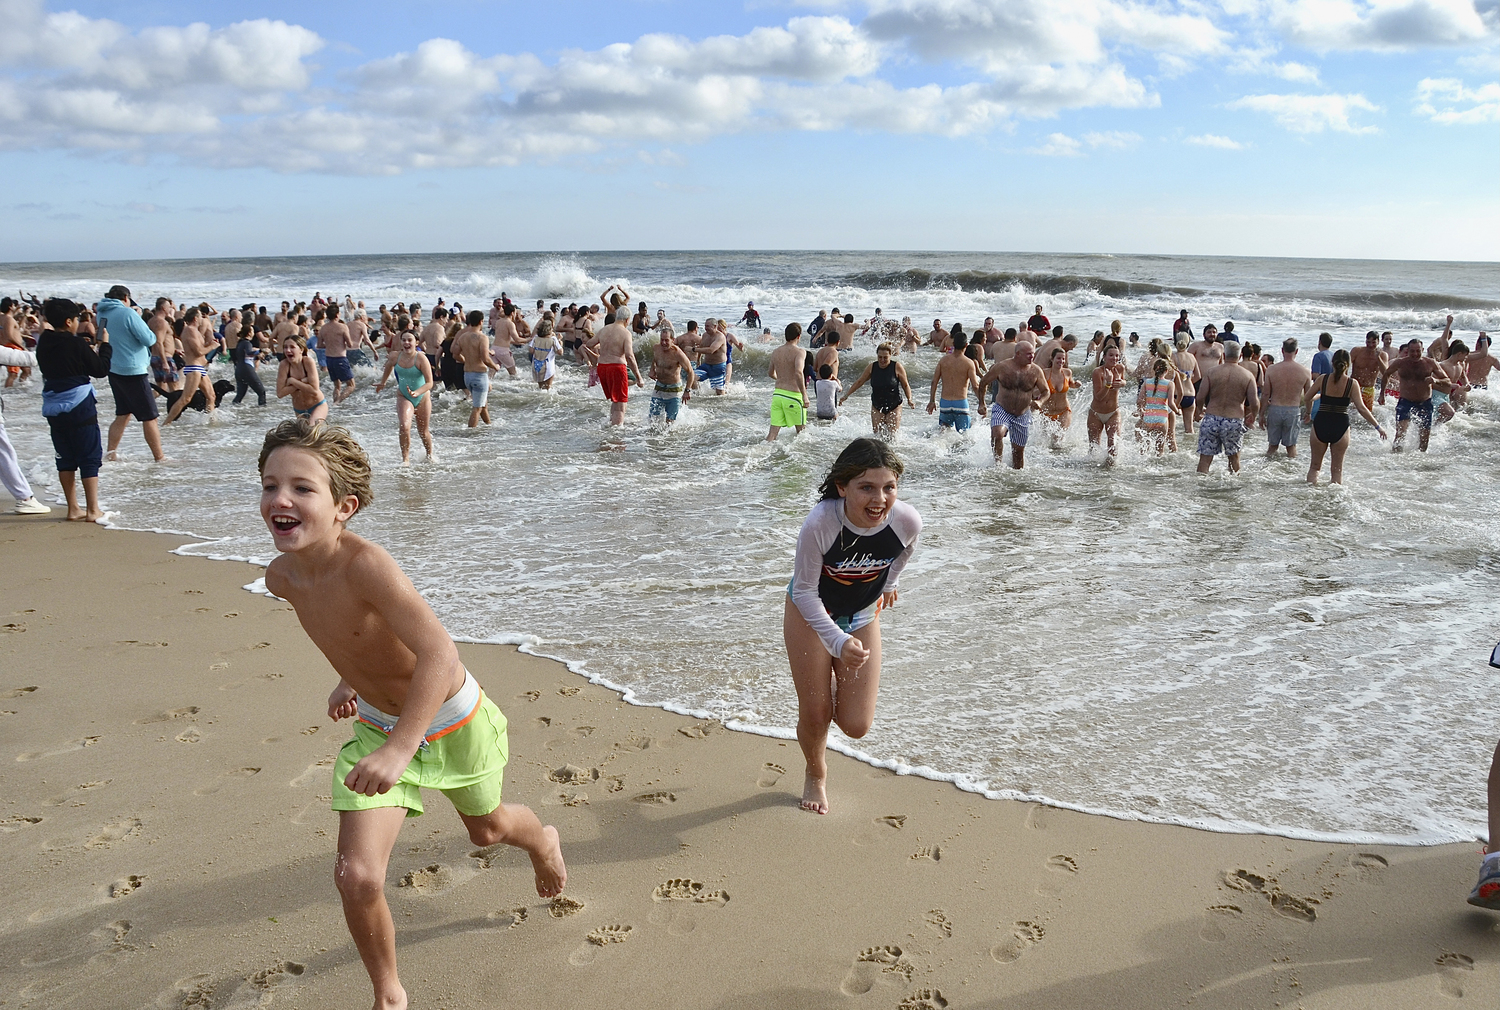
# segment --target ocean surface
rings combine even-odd
[[[1477,390],[1470,409],[1434,433],[1430,452],[1394,455],[1358,420],[1341,488],[1305,484],[1306,433],[1298,462],[1264,461],[1264,435],[1247,436],[1243,474],[1194,475],[1194,450],[1149,460],[1128,446],[1112,469],[1088,453],[1082,427],[1088,389],[1074,394],[1078,422],[1056,450],[1036,433],[1022,473],[995,465],[982,426],[967,436],[938,432],[933,418],[908,411],[895,445],[908,466],[899,493],[921,511],[926,526],[896,607],[881,618],[886,650],[877,720],[866,739],[833,744],[864,759],[982,792],[1136,819],[1309,838],[1425,844],[1473,839],[1484,832],[1484,781],[1500,723],[1491,704],[1500,673],[1485,664],[1500,631],[1500,489],[1500,398]],[[770,384],[755,332],[737,331],[751,346],[737,357],[728,395],[695,397],[668,435],[647,428],[645,394],[635,393],[622,434],[606,431],[607,406],[580,369],[565,366],[553,392],[501,377],[491,397],[492,428],[466,431],[467,400],[447,394],[433,415],[440,462],[400,466],[392,392],[373,394],[374,370],[360,369],[361,390],[332,414],[359,436],[375,463],[375,501],[352,526],[390,549],[457,637],[520,643],[640,702],[727,720],[735,728],[790,737],[797,707],[781,643],[782,601],[798,529],[834,456],[869,425],[863,392],[839,421],[764,443]],[[739,316],[751,298],[774,331],[835,305],[857,317],[910,315],[924,334],[932,321],[1013,325],[1036,305],[1084,339],[1116,318],[1149,341],[1186,307],[1196,327],[1233,318],[1242,339],[1272,349],[1290,334],[1310,352],[1321,329],[1349,348],[1370,328],[1432,340],[1451,310],[1459,337],[1500,329],[1500,265],[1461,263],[939,253],[692,253],[478,254],[0,265],[0,289],[97,300],[111,283],[127,282],[142,303],[159,294],[228,306],[347,293],[368,303],[445,299],[484,309],[503,290],[519,302],[593,299],[611,282],[675,320]],[[209,539],[183,552],[267,561],[273,548],[259,518],[255,457],[265,428],[292,413],[286,404],[255,408],[252,398],[211,425],[197,413],[167,431],[170,464],[152,465],[136,426],[100,482],[117,526],[189,532]],[[59,495],[36,385],[4,392],[9,433],[44,501]],[[922,406],[935,355],[904,358]],[[874,355],[864,345],[844,356],[846,385]],[[101,382],[101,416],[114,413]]]

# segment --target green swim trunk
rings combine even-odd
[[[772,395],[770,410],[770,425],[774,427],[800,427],[806,425],[807,412],[803,397],[795,392],[779,389],[774,389]]]
[[[487,697],[483,697],[473,716],[466,723],[435,739],[424,741],[400,779],[386,793],[370,796],[352,792],[344,781],[357,762],[386,743],[387,735],[377,727],[359,720],[353,724],[354,737],[342,747],[333,770],[332,809],[337,812],[404,806],[410,818],[424,813],[420,790],[424,788],[442,791],[462,815],[484,816],[500,806],[504,768],[508,759],[507,719]]]

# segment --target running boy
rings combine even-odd
[[[421,787],[442,790],[454,804],[475,845],[511,844],[529,853],[538,894],[547,898],[562,892],[567,875],[556,829],[541,824],[530,808],[500,803],[503,772],[508,754],[505,718],[461,664],[451,637],[387,551],[344,529],[348,521],[372,500],[369,461],[364,451],[345,429],[301,419],[284,421],[267,433],[259,459],[262,487],[260,510],[280,553],[266,569],[266,588],[292,604],[304,628],[341,677],[327,704],[330,719],[354,718],[353,739],[343,746],[333,771],[332,806],[341,816],[335,876],[349,930],[373,984],[376,1008],[405,1008],[408,997],[397,976],[393,921],[383,893],[388,860],[404,819],[422,814]]]

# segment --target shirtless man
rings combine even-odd
[[[1102,360],[1092,373],[1093,397],[1088,413],[1087,424],[1087,435],[1091,448],[1098,445],[1102,435],[1106,440],[1106,445],[1109,461],[1113,463],[1118,451],[1116,439],[1122,427],[1121,406],[1119,400],[1119,392],[1126,384],[1126,368],[1122,361],[1119,347],[1112,344],[1104,350]]]
[[[839,350],[852,349],[856,329],[854,322],[854,316],[850,313],[840,317],[833,317],[825,327],[825,332],[829,333],[828,343],[834,344]],[[835,342],[835,333],[838,337]]]
[[[899,342],[893,352],[899,355],[902,351],[914,352],[921,342],[920,335],[912,324],[910,316],[903,316],[899,336]]]
[[[1264,376],[1265,424],[1268,440],[1267,459],[1275,458],[1279,446],[1285,446],[1288,459],[1295,459],[1300,426],[1303,399],[1312,382],[1311,371],[1297,360],[1298,344],[1296,338],[1288,337],[1282,342],[1282,360],[1267,369]]]
[[[971,425],[968,394],[971,387],[982,396],[978,388],[978,366],[964,352],[968,338],[961,334],[950,338],[954,353],[944,355],[938,362],[933,375],[927,412],[931,414],[938,409],[939,388],[941,387],[941,409],[938,415],[940,428],[953,428],[960,432],[967,431]]]
[[[1012,452],[1012,469],[1022,469],[1024,464],[1024,449],[1028,442],[1033,406],[1039,407],[1052,393],[1043,370],[1034,361],[1033,345],[1029,342],[1015,343],[1012,355],[996,361],[979,381],[980,396],[979,411],[981,417],[985,416],[984,392],[992,381],[998,384],[990,420],[992,449],[996,459],[1002,458],[1005,438],[1010,436]]]
[[[1376,388],[1380,375],[1389,364],[1387,357],[1378,346],[1379,336],[1376,331],[1367,331],[1364,346],[1350,350],[1351,368],[1351,375],[1360,387],[1362,399],[1368,409],[1372,410],[1375,405]]]
[[[378,349],[370,338],[370,329],[363,307],[357,307],[347,323],[350,334],[350,352],[358,352],[362,354],[365,347],[369,348],[371,357],[370,364],[379,365],[379,354]]]
[[[1452,337],[1452,328],[1454,319],[1453,315],[1447,315],[1443,332],[1427,347],[1427,356],[1437,361],[1444,361],[1448,355],[1448,344]]]
[[[1481,332],[1476,339],[1474,348],[1468,358],[1469,381],[1472,387],[1487,388],[1489,372],[1499,366],[1500,362],[1490,353],[1491,341],[1486,333]]]
[[[830,379],[838,380],[840,357],[836,344],[829,343],[822,346],[815,353],[813,363],[813,371],[815,375],[821,374],[822,365],[829,365],[831,369]]]
[[[152,314],[147,324],[158,341],[152,349],[150,365],[156,385],[165,392],[182,388],[182,374],[179,370],[176,358],[180,348],[173,325],[175,313],[175,308],[170,298],[158,297],[156,301]]]
[[[942,326],[940,319],[933,319],[932,328],[927,337],[925,345],[944,351],[948,350],[951,346],[949,331]]]
[[[696,378],[700,381],[707,381],[717,396],[724,394],[727,371],[728,342],[725,334],[716,324],[715,320],[706,320],[704,334],[693,352],[699,364],[695,371]]]
[[[1059,333],[1050,337],[1036,350],[1035,359],[1038,363],[1051,362],[1053,352],[1060,348],[1064,351],[1062,367],[1069,367],[1069,354],[1077,345],[1077,337],[1071,334],[1063,335]]]
[[[1253,424],[1259,403],[1255,379],[1239,365],[1240,345],[1236,340],[1222,344],[1223,363],[1216,365],[1207,372],[1197,392],[1195,415],[1199,420],[1199,460],[1197,472],[1204,475],[1209,472],[1215,456],[1222,452],[1226,455],[1230,472],[1239,472],[1242,440],[1246,428]]]
[[[805,368],[807,353],[799,344],[802,329],[800,324],[793,322],[785,328],[785,343],[770,354],[768,374],[775,382],[771,400],[770,425],[767,441],[776,441],[781,428],[792,426],[799,434],[806,425],[807,406]]]
[[[23,305],[8,296],[0,300],[0,346],[6,346],[22,352],[27,352],[21,328],[16,317]],[[24,381],[31,375],[31,367],[23,365],[9,365],[7,369],[5,388],[13,387],[17,380]]]
[[[325,352],[326,371],[334,386],[333,404],[338,404],[354,392],[355,386],[353,371],[347,356],[352,343],[352,335],[348,326],[339,319],[340,307],[337,303],[330,303],[325,310],[325,321],[318,331],[318,344]]]
[[[515,320],[521,313],[515,304],[508,304],[499,317],[492,322],[493,337],[492,356],[496,363],[506,369],[509,376],[513,378],[517,376],[514,354],[514,348],[522,343],[523,339]]]
[[[1224,362],[1225,356],[1224,344],[1217,342],[1217,330],[1211,323],[1203,328],[1201,339],[1192,343],[1187,350],[1197,359],[1199,379],[1195,382],[1195,401],[1202,396],[1201,388],[1203,380],[1211,369]],[[1201,411],[1195,411],[1194,416],[1201,416]]]
[[[652,423],[664,417],[666,427],[670,428],[679,416],[682,394],[697,383],[692,364],[685,353],[677,347],[670,325],[661,329],[657,343],[652,346],[652,363],[649,374],[656,381],[649,405],[648,418]]]
[[[477,309],[469,312],[464,321],[466,325],[455,336],[450,351],[452,357],[463,365],[465,386],[471,397],[471,410],[468,423],[468,428],[476,428],[480,419],[488,426],[491,420],[487,405],[491,376],[499,369],[490,354],[489,341],[480,328],[484,321],[484,314]],[[443,310],[434,309],[434,317]]]
[[[414,329],[419,327],[418,336],[419,347],[428,359],[435,379],[441,375],[440,366],[441,345],[446,333],[443,317],[447,311],[434,308],[432,320],[425,325],[420,324],[420,306],[414,303],[411,314],[411,325]],[[434,402],[438,399],[441,383],[435,380],[432,391]]]
[[[610,402],[610,425],[619,425],[623,423],[629,396],[628,381],[633,376],[637,387],[643,386],[643,380],[639,370],[634,351],[633,338],[625,321],[627,308],[618,315],[612,312],[606,315],[606,322],[596,337],[597,368],[600,384],[606,397]]]
[[[1015,328],[1008,328],[1004,331],[1002,340],[987,348],[988,356],[997,363],[1012,358],[1016,353],[1021,343],[1027,343],[1028,348],[1032,346],[1029,342],[1021,341],[1019,337],[1019,331]],[[1033,348],[1033,357],[1035,357],[1035,348]]]
[[[181,335],[181,343],[184,360],[183,373],[183,386],[179,397],[162,423],[163,427],[174,422],[188,406],[195,391],[201,389],[205,397],[205,406],[210,418],[214,415],[216,404],[215,394],[207,373],[207,355],[211,346],[217,343],[210,337],[206,337],[197,324],[199,317],[198,308],[194,306],[188,308],[184,314]]]
[[[1393,452],[1403,451],[1405,435],[1415,414],[1419,424],[1419,450],[1427,451],[1433,418],[1432,392],[1435,381],[1440,380],[1446,386],[1446,376],[1439,376],[1439,368],[1432,358],[1423,355],[1421,341],[1414,338],[1402,347],[1400,355],[1381,374],[1388,379],[1394,374],[1400,377],[1400,395],[1396,408],[1397,429],[1393,442]]]
[[[692,359],[696,357],[703,336],[696,320],[690,320],[687,324],[685,332],[681,338],[677,340],[679,348]]]

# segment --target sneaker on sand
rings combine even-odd
[[[1482,864],[1479,880],[1467,899],[1469,904],[1488,909],[1500,910],[1500,860],[1488,860]]]
[[[14,509],[14,514],[31,515],[47,514],[52,511],[51,506],[39,502],[34,496],[22,501],[18,501]]]

